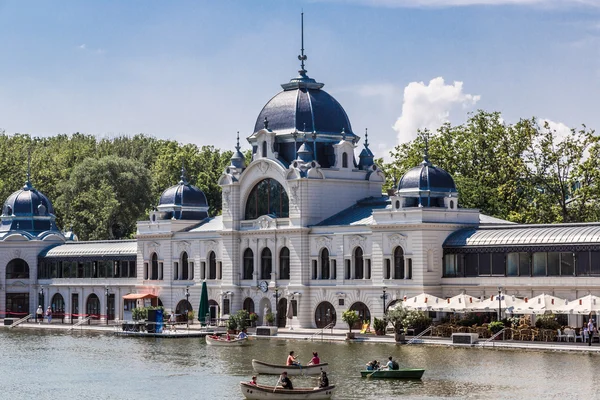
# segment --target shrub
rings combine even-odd
[[[237,324],[237,329],[241,331],[242,330],[247,328],[249,319],[249,314],[247,310],[241,309],[239,310],[238,310],[234,316],[235,320]]]
[[[275,319],[275,315],[271,312],[268,312],[266,315],[266,321],[270,324],[274,323]]]
[[[428,314],[424,312],[420,311],[408,311],[406,316],[402,322],[403,326],[407,328],[409,327],[414,329],[414,334],[416,335],[420,333],[431,325],[432,321]]]
[[[233,331],[237,330],[238,324],[237,326],[237,321],[235,317],[236,316],[231,315],[230,316],[227,323],[227,329],[229,330],[233,330]]]
[[[493,321],[489,323],[488,328],[493,334],[497,333],[503,329],[504,329],[504,323],[501,321]]]
[[[388,323],[392,325],[394,329],[395,333],[403,333],[405,325],[404,326],[404,321],[408,314],[407,310],[403,308],[401,304],[398,304],[392,309],[388,311],[385,317],[386,325]]]
[[[373,321],[373,326],[375,331],[377,332],[381,332],[385,333],[385,330],[387,325],[385,320],[383,319],[378,319],[376,316]]]
[[[342,320],[347,324],[349,328],[349,332],[352,332],[352,326],[357,323],[360,319],[360,318],[357,311],[352,310],[348,310],[343,312],[342,316]]]
[[[537,328],[544,329],[550,329],[554,330],[559,329],[561,328],[561,324],[556,321],[556,316],[553,314],[545,314],[541,315],[537,315],[535,325]]]
[[[251,322],[254,322],[258,320],[258,315],[255,313],[253,312],[249,314],[249,317],[248,317]]]

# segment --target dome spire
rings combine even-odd
[[[239,151],[241,147],[240,148],[239,137],[239,131],[237,131],[237,142],[235,147],[236,151],[240,152]],[[267,119],[265,116],[265,123],[266,121],[265,125],[267,125]]]
[[[365,140],[364,144],[365,148],[369,149],[368,136],[368,128],[365,128]]]
[[[25,183],[23,187],[24,190],[29,190],[33,187],[32,186],[30,179],[31,173],[30,175],[31,159],[31,148],[29,148],[28,153],[28,159],[27,168],[26,179]]]
[[[183,158],[182,161],[182,166],[181,170],[180,181],[179,183],[183,185],[187,185],[188,183],[186,179],[186,171],[184,163],[185,162]]]
[[[307,71],[305,69],[305,61],[307,60],[307,56],[304,53],[304,27],[303,18],[304,14],[302,11],[301,16],[301,54],[297,56],[299,57],[298,58],[301,62],[301,70],[299,71],[300,75],[305,76]]]
[[[424,147],[423,159],[422,164],[427,165],[431,165],[431,163],[429,160],[429,131],[427,131],[423,133]]]
[[[236,150],[232,156],[231,159],[231,166],[241,169],[245,168],[245,159],[244,155],[240,151],[241,148],[239,140],[239,131],[237,131],[237,140],[235,148]]]

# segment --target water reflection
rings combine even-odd
[[[600,359],[597,355],[443,347],[403,346],[380,344],[270,340],[254,340],[252,346],[227,348],[207,346],[203,339],[156,339],[122,338],[108,335],[79,333],[71,335],[58,332],[24,330],[0,331],[0,351],[2,355],[0,370],[3,386],[17,399],[77,399],[81,398],[100,399],[141,398],[148,397],[173,398],[173,391],[183,398],[241,398],[238,386],[239,380],[248,380],[253,373],[250,361],[254,358],[283,365],[290,350],[294,350],[302,363],[307,363],[313,351],[318,351],[321,359],[330,363],[330,380],[338,386],[337,399],[382,399],[402,397],[407,399],[462,398],[490,399],[507,398],[590,398],[599,382],[595,372]],[[387,381],[361,378],[359,372],[367,361],[375,359],[383,362],[391,354],[403,366],[427,369],[422,381]],[[295,386],[312,386],[316,383],[310,378],[294,378]],[[275,384],[277,376],[259,376],[259,382]]]

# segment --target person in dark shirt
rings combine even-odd
[[[283,371],[285,372],[282,372],[280,379],[281,386],[285,389],[293,390],[293,386],[292,382],[287,375],[287,372]]]
[[[319,379],[319,388],[324,388],[329,386],[329,381],[327,375],[325,371],[321,371],[321,375]]]

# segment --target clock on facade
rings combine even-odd
[[[267,292],[268,290],[268,285],[267,281],[262,281],[259,283],[259,287],[262,292]]]

